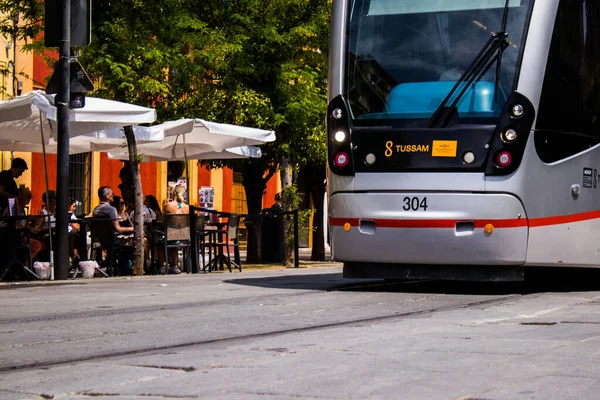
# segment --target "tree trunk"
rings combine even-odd
[[[143,198],[142,185],[140,176],[138,155],[136,142],[132,126],[125,126],[124,129],[128,147],[130,167],[132,177],[134,197],[134,260],[131,273],[135,276],[142,276],[144,272],[144,240],[143,203]]]
[[[272,174],[270,174],[267,178],[263,178],[264,173],[263,166],[259,163],[255,163],[249,162],[246,167],[243,173],[243,185],[245,190],[248,210],[248,214],[252,214],[256,215],[261,214],[263,194],[266,188],[266,183]],[[257,263],[261,262],[261,222],[260,218],[249,218],[246,223],[247,231],[247,248],[246,263]]]
[[[292,227],[293,227],[289,216],[283,219],[284,242],[283,246],[284,250],[284,254],[283,265],[286,266],[292,265],[294,261],[293,256],[294,255],[293,248],[293,242],[290,241],[290,235]],[[281,157],[280,164],[280,174],[282,193],[285,193],[285,189],[292,185],[291,174],[291,166],[288,157],[284,155]],[[284,194],[283,199],[283,203],[284,211],[291,211],[292,209],[288,201],[286,204],[286,197]]]

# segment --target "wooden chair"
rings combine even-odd
[[[163,214],[164,236],[163,241],[165,253],[165,260],[169,261],[168,250],[174,248],[178,250],[183,249],[183,258],[184,270],[189,273],[191,273],[191,265],[189,261],[191,242],[190,219],[189,214]],[[174,266],[168,265],[172,268]]]

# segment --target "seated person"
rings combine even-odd
[[[72,267],[76,267],[80,259],[80,251],[83,256],[87,249],[83,247],[86,243],[80,243],[80,231],[81,227],[79,223],[75,222],[71,222],[68,226],[69,248],[69,256],[72,261]],[[77,205],[77,201],[73,198],[69,198],[69,219],[76,221],[77,217],[75,213]]]
[[[125,211],[125,203],[123,199],[119,196],[113,196],[113,200],[111,204],[117,211],[117,213],[119,224],[123,227],[129,227],[133,226],[132,220],[130,220],[129,216]]]
[[[108,186],[104,186],[98,189],[98,195],[100,202],[93,210],[92,215],[95,218],[110,219],[113,232],[119,235],[125,235],[130,236],[134,231],[133,226],[121,226],[119,223],[119,217],[116,208],[109,204],[114,200],[114,195],[111,188]],[[132,253],[131,249],[129,251],[125,250],[120,252],[119,263],[120,269],[122,274],[130,273],[129,268],[129,264],[132,259]],[[124,236],[118,237],[118,236],[113,239],[116,240],[121,240]]]
[[[165,213],[178,214],[189,214],[189,206],[184,202],[185,189],[182,185],[177,185],[174,189],[174,194],[175,198],[167,202],[165,206]]]
[[[156,213],[150,208],[148,206],[147,195],[144,199],[142,207],[143,217],[144,224],[145,223],[156,221],[157,217]],[[134,221],[135,210],[132,210],[129,216],[130,220]]]
[[[156,221],[161,222],[162,220],[162,212],[158,202],[155,196],[151,195],[146,195],[144,199],[144,205],[148,208],[150,212],[154,214],[153,220]]]
[[[47,191],[42,194],[42,203],[46,206],[41,209],[41,214],[45,216],[41,221],[41,229],[47,231],[48,231],[50,226],[54,231],[56,223],[55,217],[56,209],[56,191],[52,190]]]
[[[46,260],[50,260],[50,255],[49,251],[50,247],[50,230],[54,235],[56,224],[55,214],[56,212],[56,191],[52,190],[49,190],[43,193],[41,197],[43,205],[43,207],[40,214],[44,216],[43,218],[38,218],[32,231],[33,237],[43,242],[43,246],[46,251],[39,257]],[[53,240],[55,240],[55,236],[53,236]]]
[[[20,234],[18,240],[23,244],[29,241],[31,252],[31,261],[35,260],[38,254],[43,250],[44,246],[42,241],[30,236],[33,234],[39,233],[39,229],[34,226],[30,226],[26,219],[18,219],[15,223],[15,228]],[[25,209],[30,203],[32,196],[30,189],[23,187],[17,189],[17,202],[18,204],[17,215],[22,216],[26,215]],[[7,207],[2,215],[9,216],[9,209]],[[29,229],[30,233],[29,238],[25,231]],[[3,245],[12,245],[9,243],[3,243]],[[3,228],[5,228],[7,224],[3,223]]]
[[[176,185],[174,191],[175,199],[168,202],[165,206],[165,214],[189,214],[189,206],[184,202],[185,189],[182,185]],[[178,261],[177,258],[177,249],[173,248],[170,252],[169,257],[169,261],[171,265],[171,273],[175,274],[179,274],[181,272],[177,266]],[[161,267],[161,273],[166,273],[165,267]]]
[[[127,234],[135,232],[132,226],[124,227],[119,224],[119,216],[116,208],[110,204],[114,199],[114,195],[111,188],[108,186],[104,186],[98,189],[98,194],[100,202],[93,210],[92,215],[95,218],[107,218],[113,221],[112,225],[115,232],[119,234]]]

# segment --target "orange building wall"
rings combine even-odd
[[[275,202],[274,198],[278,191],[278,174],[276,173],[271,177],[267,183],[265,192],[263,195],[263,208],[268,208],[272,206]]]
[[[31,183],[32,199],[30,205],[30,213],[35,214],[41,213],[42,202],[41,198],[43,193],[45,192],[45,180],[43,156],[43,153],[31,153],[31,164],[30,168],[31,172]],[[56,172],[57,162],[55,154],[47,154],[48,180],[48,190],[56,190]]]
[[[142,162],[140,165],[140,176],[141,176],[143,195],[151,194],[156,196],[157,192],[157,180],[156,176],[157,170],[157,166],[155,160],[150,162]]]
[[[231,205],[233,182],[233,170],[229,168],[223,168],[223,192],[222,194],[223,198],[222,211],[231,212]]]
[[[34,89],[45,89],[47,84],[46,79],[49,79],[53,72],[53,70],[47,66],[45,62],[39,53],[34,53],[33,58],[33,85]],[[46,49],[46,54],[51,55],[53,58],[58,59],[58,53],[54,51],[47,51]]]
[[[122,183],[119,174],[124,165],[123,161],[109,159],[106,153],[100,153],[100,186],[108,185],[112,188],[114,193],[121,196],[121,192],[118,186]],[[144,195],[149,194],[156,195],[157,191],[157,181],[156,177],[157,169],[156,162],[152,161],[148,162],[142,162],[140,165],[140,176],[142,183],[142,187]],[[94,196],[97,194],[93,193],[91,194]]]
[[[198,166],[198,186],[199,188],[203,186],[211,186],[211,179],[210,172],[206,167],[199,165]]]
[[[99,183],[100,187],[105,186],[110,186],[114,194],[121,196],[120,190],[118,187],[121,182],[119,177],[119,173],[123,166],[123,162],[119,160],[114,160],[108,159],[108,155],[105,153],[100,153],[100,170],[99,172],[100,176]],[[92,193],[92,196],[96,196],[98,194]]]

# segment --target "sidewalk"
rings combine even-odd
[[[329,245],[325,245],[325,261],[311,261],[312,248],[308,247],[303,248],[299,248],[299,267],[320,266],[331,266],[333,265],[342,264],[331,261],[331,250]],[[279,268],[283,268],[283,265],[279,263],[253,264],[249,264],[245,263],[246,257],[246,251],[240,251],[240,256],[242,260],[242,270],[247,269],[262,269]],[[293,264],[290,266],[293,267]]]
[[[299,248],[299,267],[302,268],[314,267],[341,266],[341,263],[331,261],[331,254],[330,247],[326,245],[325,252],[325,261],[310,261],[312,248]],[[71,279],[58,281],[40,280],[6,282],[0,281],[0,289],[15,287],[26,287],[44,285],[60,285],[64,284],[89,282],[90,280],[79,277],[76,279]],[[294,268],[294,264],[286,267],[279,263],[272,263],[250,264],[245,263],[246,255],[246,251],[240,251],[240,255],[242,260],[242,272],[245,270],[258,270],[271,269]],[[132,276],[120,276],[112,278],[122,279],[124,278],[128,279],[135,278]],[[210,273],[230,273],[226,268],[224,271],[216,271]],[[104,279],[103,277],[97,276],[93,280]],[[153,275],[143,275],[146,276],[155,276]],[[198,274],[204,274],[202,271]]]

